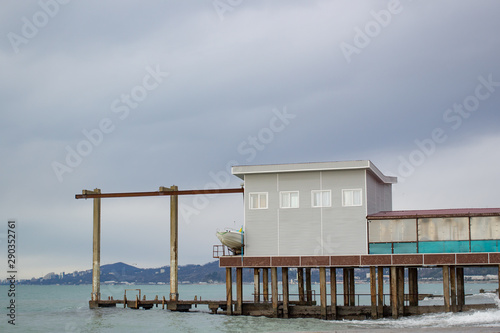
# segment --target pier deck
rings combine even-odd
[[[115,307],[122,304],[124,308],[137,309],[149,309],[160,306],[164,309],[173,311],[186,312],[199,305],[207,305],[212,314],[227,314],[227,302],[214,300],[188,300],[170,301],[156,298],[151,300],[141,299],[130,300],[122,299],[94,300],[89,301],[90,308],[109,307]],[[372,319],[372,307],[368,305],[364,306],[337,306],[335,312],[331,306],[327,306],[326,311],[326,319],[332,320],[341,318],[351,320],[357,320]],[[312,305],[305,302],[295,301],[290,301],[288,308],[288,318],[310,318],[325,319],[324,314],[322,312],[322,307],[314,302]],[[275,314],[272,302],[263,303],[243,302],[242,304],[241,315],[275,317]],[[434,305],[432,306],[404,306],[404,311],[405,315],[418,315],[432,313],[441,313],[446,311],[444,305]],[[462,311],[481,310],[491,309],[497,307],[493,304],[472,304],[470,305],[464,305]],[[383,306],[382,313],[382,317],[392,317],[391,306]],[[278,308],[277,317],[283,318],[284,312],[283,302],[278,302]],[[233,301],[231,305],[236,306],[237,301]]]

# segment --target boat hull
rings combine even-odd
[[[236,254],[240,254],[243,246],[243,235],[241,232],[233,231],[229,230],[231,231],[220,231],[216,233],[217,238],[219,239],[221,243],[227,247],[233,252]]]

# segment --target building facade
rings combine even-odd
[[[244,198],[245,211],[244,216],[245,256],[275,256],[365,254],[369,253],[368,242],[367,215],[392,210],[392,184],[396,183],[397,178],[385,176],[369,161],[347,161],[340,162],[306,163],[273,165],[235,166],[232,170],[233,174],[244,180],[245,187]]]

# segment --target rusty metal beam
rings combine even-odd
[[[211,189],[199,190],[179,190],[175,191],[169,190],[165,187],[163,191],[139,192],[108,193],[94,193],[91,191],[83,190],[81,194],[76,194],[75,199],[107,198],[134,197],[161,196],[184,195],[219,194],[240,193],[244,193],[244,188]]]

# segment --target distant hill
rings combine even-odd
[[[170,280],[170,266],[165,266],[158,268],[140,268],[121,262],[110,264],[101,266],[101,283],[121,283],[125,284],[130,283],[138,284],[159,283],[164,283],[168,284]],[[225,282],[225,268],[219,268],[218,261],[214,261],[203,265],[191,265],[179,266],[178,278],[180,283],[201,283],[199,282],[214,283]],[[40,284],[44,285],[51,284],[65,284],[69,285],[84,284],[90,284],[92,281],[92,270],[76,271],[72,273],[59,273],[61,274],[50,273],[43,277],[20,281],[24,284]]]
[[[140,268],[121,262],[110,264],[101,266],[101,283],[127,284],[131,283],[136,284],[169,284],[170,280],[170,266],[165,266],[158,268]],[[225,268],[220,268],[218,260],[202,265],[191,265],[179,266],[178,277],[180,283],[225,283]],[[20,281],[21,284],[46,285],[58,284],[65,285],[92,284],[92,270],[89,270],[70,273],[59,273],[61,274],[50,273],[43,277]],[[497,267],[465,267],[465,274],[479,276],[497,276]],[[442,269],[419,268],[419,279],[434,281],[438,281],[442,279]],[[359,282],[366,282],[369,269],[365,268],[355,270],[356,278]],[[243,282],[253,282],[253,269],[243,269]],[[319,274],[317,269],[313,269],[311,276],[312,282],[319,282]],[[292,269],[289,274],[290,279],[296,279],[296,274]],[[338,279],[341,279],[342,271],[338,268],[337,273]],[[281,281],[281,269],[278,269],[278,281]],[[0,284],[7,284],[6,279]],[[234,280],[236,274],[232,274]],[[386,274],[390,273],[386,270]]]

